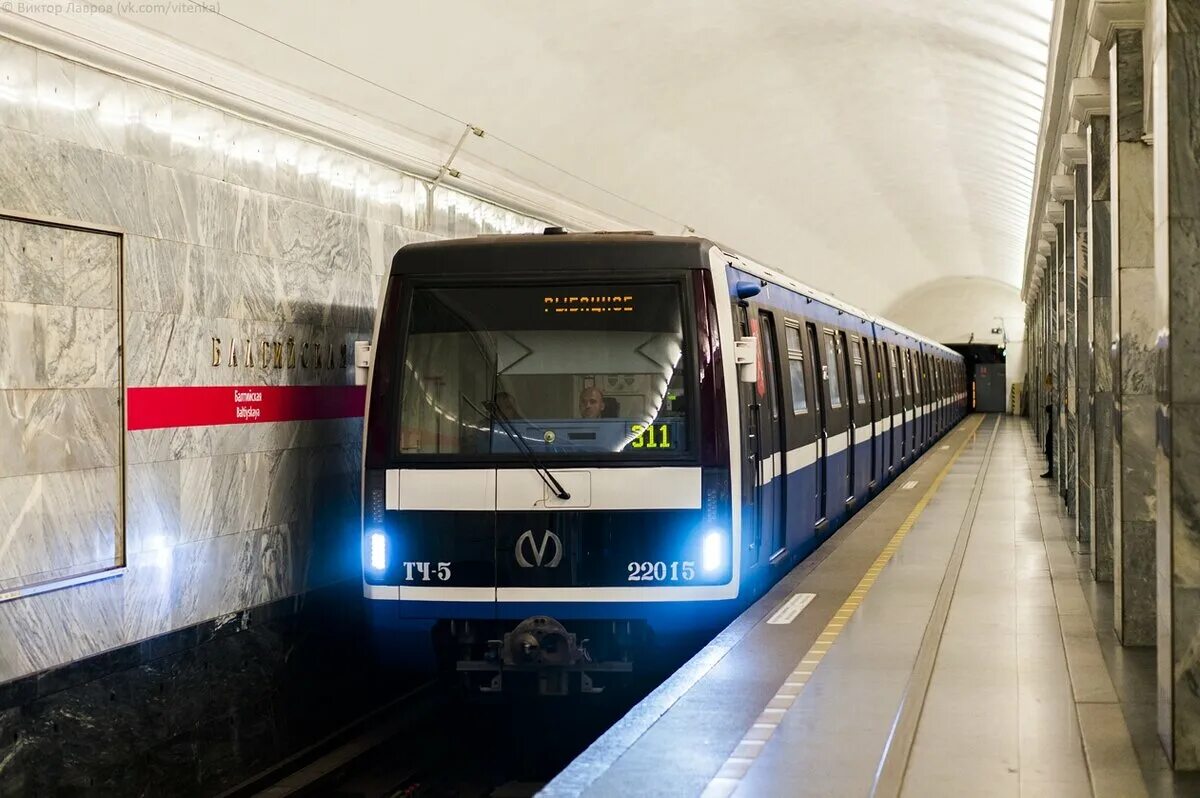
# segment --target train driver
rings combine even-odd
[[[581,418],[588,419],[597,419],[601,418],[605,407],[605,398],[603,393],[599,389],[594,386],[584,387],[579,396],[579,414]]]

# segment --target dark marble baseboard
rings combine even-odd
[[[101,795],[212,795],[245,779],[270,764],[301,749],[409,686],[412,680],[399,673],[377,652],[361,597],[361,584],[355,580],[246,610],[0,685],[0,796]]]

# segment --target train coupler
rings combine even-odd
[[[504,674],[518,676],[522,681],[535,678],[539,695],[562,696],[570,694],[574,684],[580,694],[596,694],[604,691],[604,675],[632,672],[632,663],[626,660],[603,662],[593,662],[587,647],[588,642],[567,631],[560,622],[547,616],[533,616],[523,621],[499,640],[488,640],[488,651],[482,660],[459,660],[455,668],[477,684],[479,691],[493,693],[504,691]]]

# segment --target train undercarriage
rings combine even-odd
[[[493,693],[523,691],[548,696],[599,693],[628,679],[638,661],[652,650],[652,635],[647,625],[639,621],[575,621],[569,629],[556,619],[545,615],[535,615],[518,622],[495,620],[457,620],[440,622],[434,629],[434,641],[439,661],[460,675],[463,685],[472,692]]]

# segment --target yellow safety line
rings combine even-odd
[[[704,798],[719,798],[732,794],[777,728],[784,714],[796,701],[809,679],[898,548],[917,521],[944,479],[982,424],[984,417],[980,415],[962,443],[916,504],[851,593],[824,628],[820,635],[755,721],[703,792]]]

